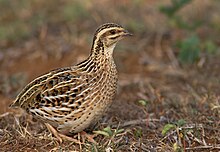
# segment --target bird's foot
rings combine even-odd
[[[84,131],[83,131],[79,133],[82,138],[83,142],[85,141],[85,137],[89,142],[96,144],[98,143],[94,140],[94,137],[98,136],[95,134],[90,135],[92,134],[88,134]]]
[[[57,138],[60,143],[62,143],[64,139],[65,140],[70,141],[75,143],[78,144],[83,144],[78,140],[73,138],[60,133],[58,133],[58,132],[54,127],[47,123],[45,123],[46,126],[49,131]]]

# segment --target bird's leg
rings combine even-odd
[[[62,143],[62,139],[59,135],[59,134],[54,127],[53,128],[50,124],[46,123],[45,124],[47,128],[51,133],[52,134],[58,139],[60,143]]]
[[[96,134],[91,135],[86,133],[85,131],[82,131],[78,134],[80,134],[84,142],[85,138],[90,142],[96,144],[98,143],[93,139],[93,138],[97,136]]]
[[[71,141],[78,144],[83,144],[81,142],[75,139],[60,133],[58,133],[58,131],[53,127],[49,124],[47,123],[45,123],[46,126],[49,131],[58,139],[61,144],[63,140],[66,140]]]

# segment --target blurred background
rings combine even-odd
[[[134,35],[118,44],[114,52],[114,57],[119,73],[119,85],[118,94],[116,100],[108,114],[108,117],[116,117],[121,121],[126,121],[135,119],[154,118],[163,120],[164,124],[153,126],[153,129],[160,132],[165,124],[169,122],[173,122],[184,119],[186,123],[196,123],[217,122],[217,124],[210,123],[211,127],[216,128],[220,130],[219,114],[220,100],[220,75],[220,1],[216,0],[122,0],[119,1],[115,0],[95,0],[91,1],[83,0],[22,0],[18,1],[10,0],[0,0],[0,111],[1,115],[8,111],[8,105],[14,100],[16,96],[26,84],[38,76],[50,70],[65,66],[73,65],[83,60],[89,55],[94,33],[97,27],[106,22],[114,22],[123,26]],[[140,128],[143,132],[143,136],[156,135],[150,129],[145,127]],[[213,132],[206,133],[212,138],[211,143],[216,144],[220,143],[219,137],[214,136]]]

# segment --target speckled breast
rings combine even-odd
[[[83,99],[83,102],[79,109],[77,113],[75,110],[73,115],[72,120],[68,121],[68,122],[61,125],[57,128],[62,132],[66,132],[69,130],[70,133],[76,133],[82,131],[87,128],[91,125],[95,124],[103,115],[106,111],[111,105],[116,94],[118,77],[116,67],[113,61],[109,63],[104,64],[99,70],[95,70],[96,72],[86,76],[89,80],[88,84],[90,85],[86,88],[88,88],[89,92]]]

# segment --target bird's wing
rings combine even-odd
[[[84,90],[87,89],[88,82],[87,77],[88,77],[83,71],[75,70],[73,69],[75,68],[64,68],[60,69],[54,70],[48,73],[37,78],[28,84],[21,92],[17,97],[13,104],[12,103],[11,107],[21,107],[28,111],[29,109],[34,108],[39,108],[43,106],[46,107],[54,107],[59,106],[68,102],[69,103],[74,105],[71,106],[74,106],[76,99],[79,98],[79,94]],[[66,107],[64,106],[62,105],[62,107]]]

